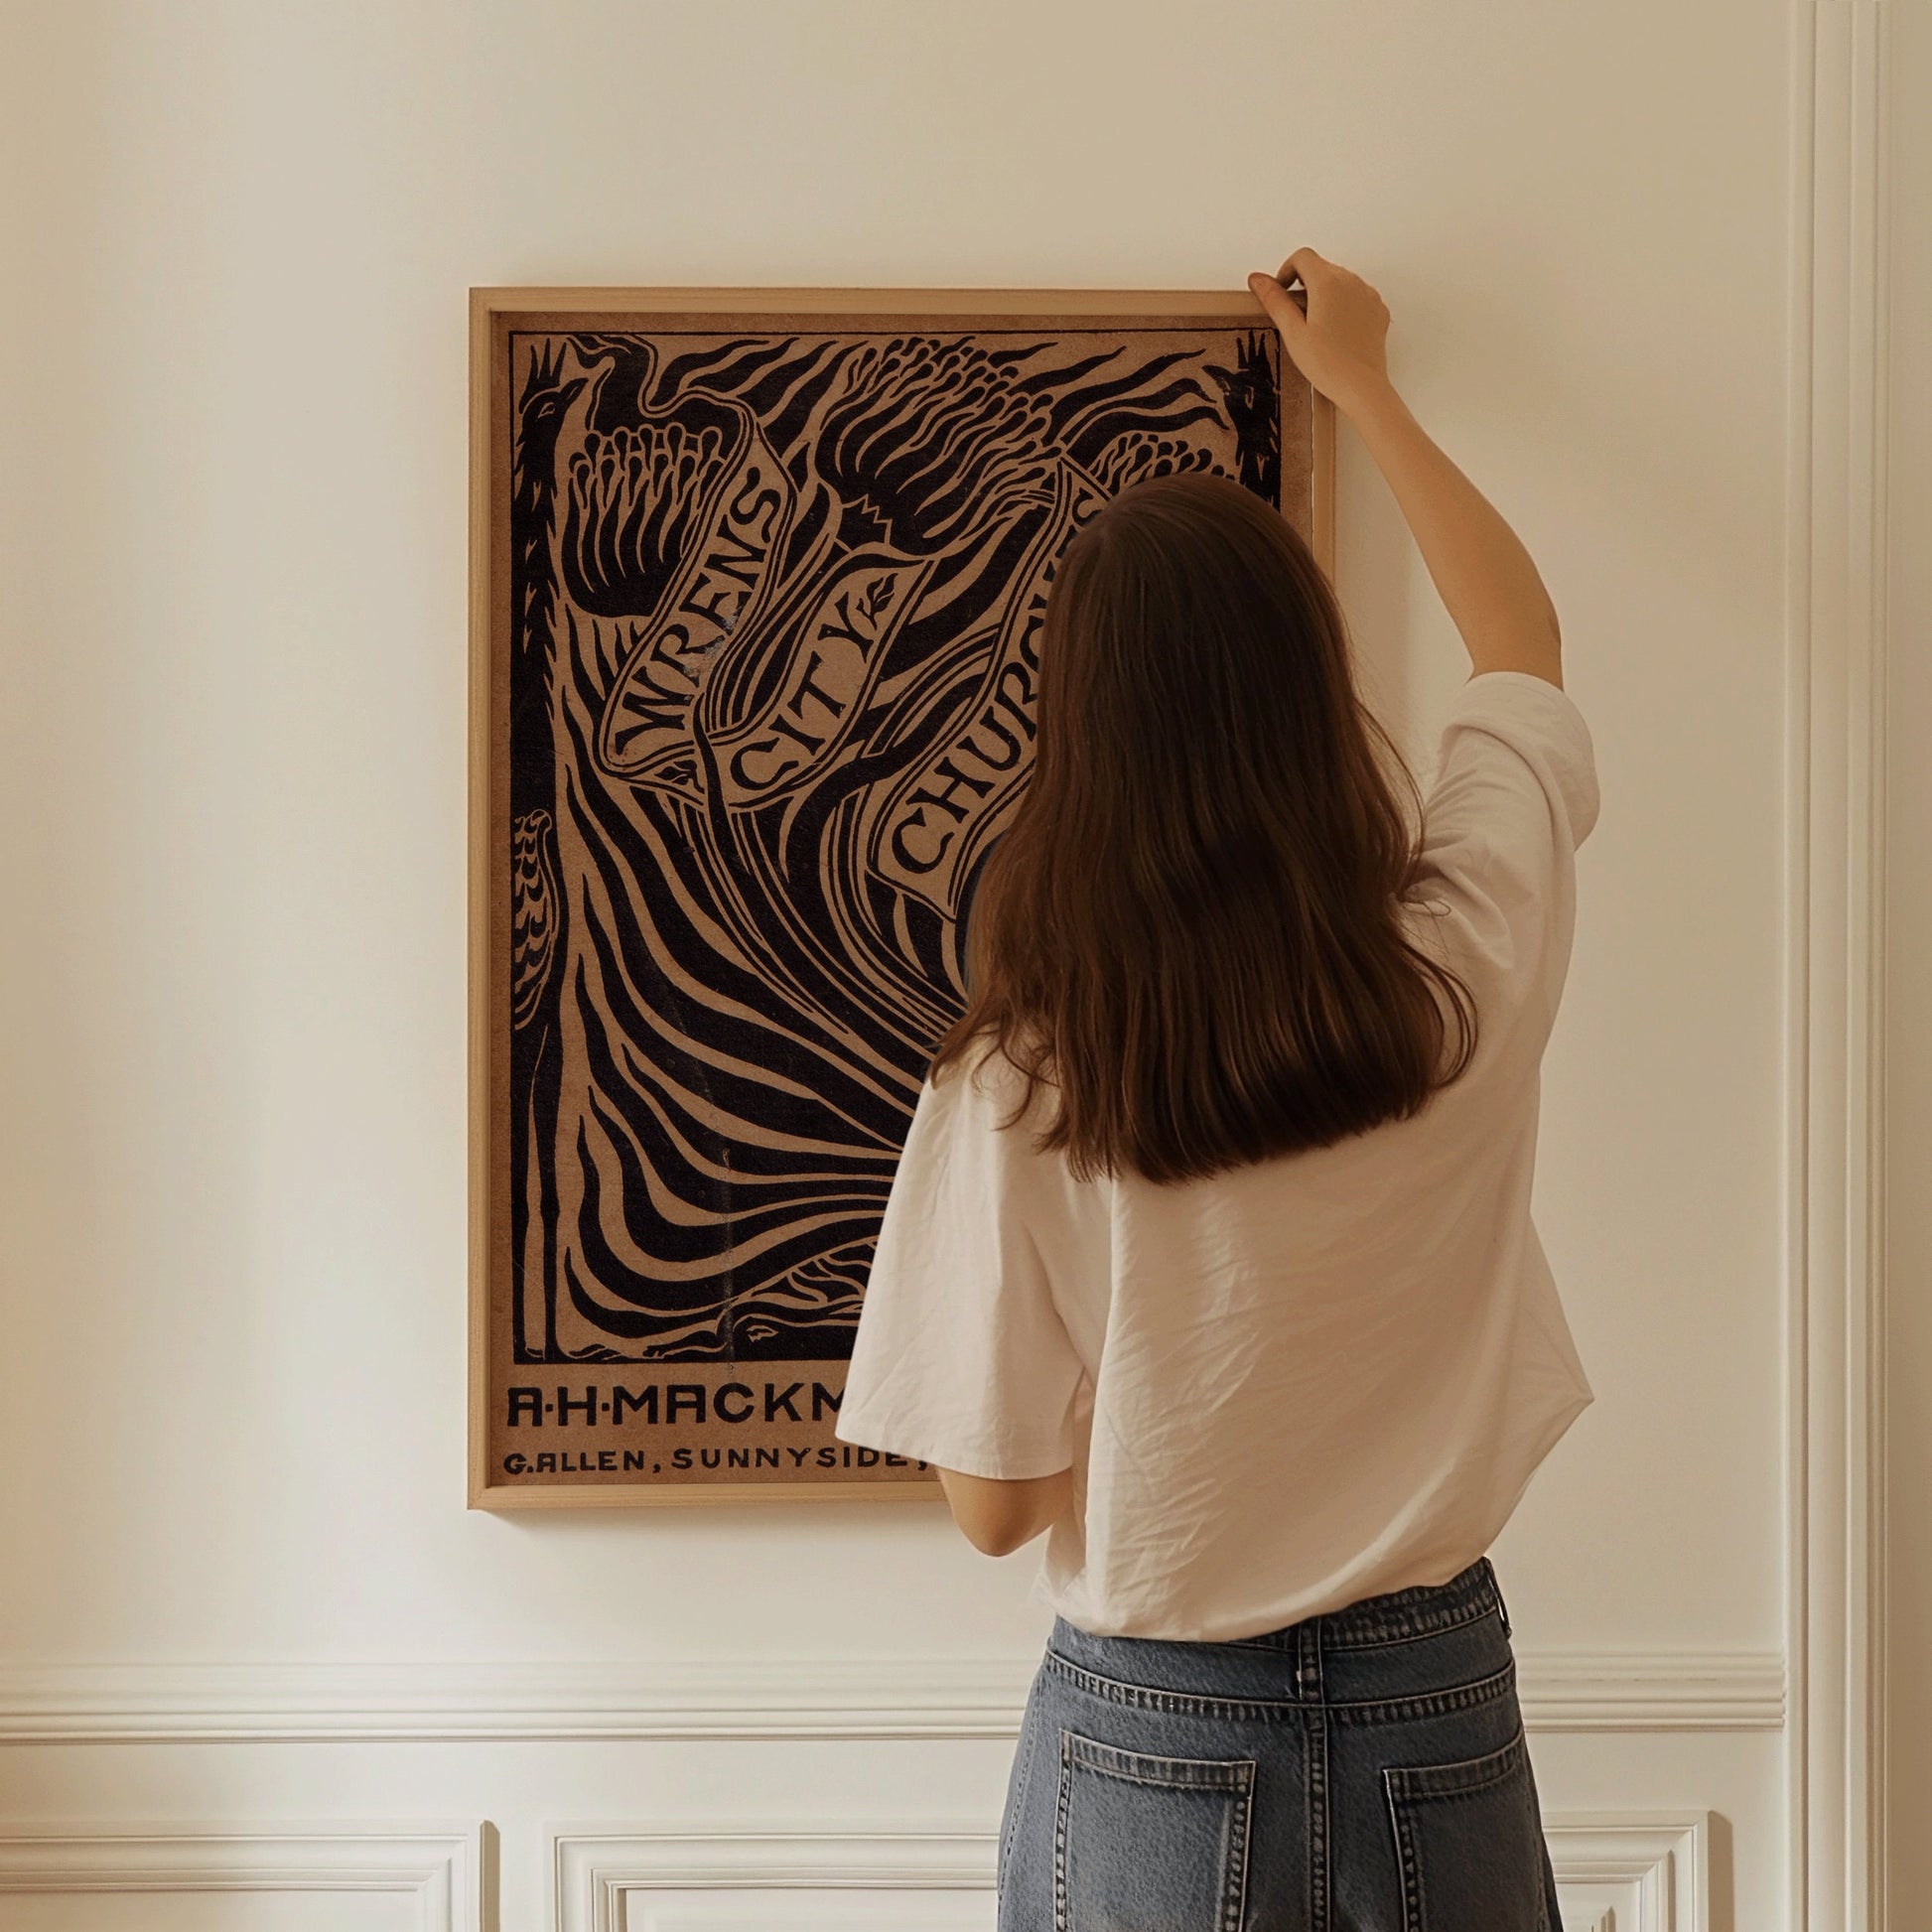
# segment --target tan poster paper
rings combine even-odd
[[[473,1500],[492,1506],[884,1493],[930,1470],[837,1442],[831,1434],[880,1217],[932,1044],[962,1009],[965,915],[979,869],[1030,770],[1039,621],[1058,555],[1085,518],[1128,483],[1180,469],[1234,476],[1324,548],[1327,427],[1250,296],[1212,294],[474,290],[475,765]]]

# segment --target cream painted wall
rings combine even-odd
[[[955,1741],[678,1741],[72,1743],[83,1718],[217,1666],[516,1665],[627,1664],[631,1683],[778,1658],[1018,1660],[1012,1716],[1044,1624],[1026,1596],[1035,1555],[985,1562],[928,1505],[694,1510],[532,1522],[464,1511],[466,299],[472,283],[1227,284],[1308,240],[1376,280],[1396,315],[1391,364],[1420,415],[1524,531],[1565,616],[1567,680],[1594,730],[1605,805],[1584,856],[1575,967],[1547,1068],[1538,1215],[1598,1399],[1553,1455],[1495,1552],[1524,1658],[1580,1659],[1565,1686],[1626,1652],[1738,1677],[1754,1719],[1723,1729],[1695,1698],[1645,1725],[1531,1726],[1546,1808],[1715,1810],[1719,1932],[1782,1923],[1781,1738],[1760,1717],[1781,1647],[1782,944],[1788,13],[1761,0],[1457,8],[1359,0],[1200,6],[764,0],[762,4],[75,4],[8,9],[0,126],[10,229],[0,551],[5,560],[4,897],[0,1269],[11,1369],[0,1429],[0,1710],[67,1713],[0,1753],[0,1833],[25,1821],[495,1820],[507,1926],[540,1924],[548,1823],[808,1813],[992,1829],[1012,1740],[996,1722]],[[1464,662],[1385,491],[1344,435],[1338,574],[1371,683],[1422,763]]]

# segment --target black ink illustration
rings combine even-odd
[[[508,823],[491,859],[509,902],[507,951],[490,968],[506,991],[508,1116],[497,1181],[508,1197],[509,1358],[518,1364],[830,1362],[847,1357],[883,1207],[932,1044],[963,1008],[963,908],[1031,770],[1039,621],[1058,557],[1081,523],[1126,483],[1178,470],[1223,473],[1280,506],[1284,451],[1279,339],[1237,323],[1018,327],[1010,320],[738,317],[619,330],[509,329],[498,347],[508,357]]]

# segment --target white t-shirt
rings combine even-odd
[[[1253,1635],[1383,1591],[1446,1581],[1489,1549],[1543,1458],[1592,1398],[1530,1213],[1543,1053],[1568,970],[1575,921],[1575,852],[1594,824],[1599,804],[1592,740],[1573,699],[1530,672],[1491,670],[1470,677],[1455,695],[1424,805],[1424,874],[1404,910],[1414,937],[1456,971],[1476,1003],[1479,1038],[1472,1061],[1417,1114],[1321,1148],[1163,1186],[1130,1173],[1076,1182],[1058,1152],[1035,1154],[1031,1137],[1052,1101],[1003,1132],[1023,1082],[1004,1055],[975,1056],[922,1086],[881,1228],[835,1434],[841,1441],[983,1476],[1025,1479],[1073,1468],[1072,1507],[1049,1529],[1034,1596],[1089,1632],[1210,1641]]]

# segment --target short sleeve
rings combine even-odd
[[[1574,699],[1560,686],[1531,672],[1494,670],[1473,674],[1459,687],[1443,730],[1438,773],[1424,807],[1421,897],[1447,897],[1463,921],[1471,948],[1526,995],[1539,983],[1547,996],[1545,1018],[1551,1017],[1567,971],[1575,914],[1575,854],[1596,822],[1600,801],[1591,735]]]
[[[884,1214],[834,1435],[840,1440],[982,1477],[1021,1479],[1052,1474],[1073,1464],[1075,1399],[1084,1370],[1057,1309],[1035,1235],[1035,1219],[1051,1208],[1053,1182],[1032,1145],[1034,1126],[1026,1120],[1002,1129],[1015,1097],[969,1062],[953,1064],[921,1088]]]

